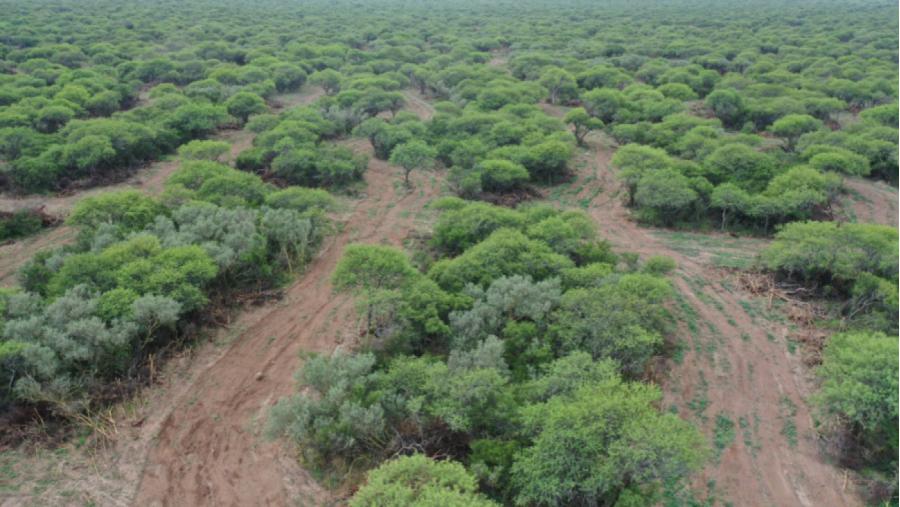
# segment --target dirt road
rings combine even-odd
[[[664,239],[668,233],[636,225],[623,205],[624,196],[609,162],[615,148],[607,137],[592,135],[590,152],[584,154],[577,180],[569,184],[573,202],[580,203],[599,225],[601,233],[619,249],[647,255],[667,255],[679,264],[672,281],[690,309],[687,322],[679,327],[685,348],[664,374],[665,408],[699,424],[709,436],[715,457],[695,481],[695,488],[703,492],[715,480],[712,495],[737,507],[797,505],[807,507],[860,505],[858,498],[848,489],[841,470],[829,464],[818,448],[807,401],[812,386],[798,354],[791,354],[789,326],[773,312],[767,313],[763,304],[734,284],[728,275],[710,264],[708,255],[692,255],[673,247]],[[712,246],[734,241],[729,235],[703,235]]]

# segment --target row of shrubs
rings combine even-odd
[[[133,190],[106,193],[78,201],[67,222],[80,231],[76,243],[39,253],[21,270],[21,288],[0,293],[0,356],[3,403],[31,403],[51,409],[57,415],[73,417],[98,407],[120,388],[144,377],[146,359],[190,337],[194,324],[203,322],[210,306],[230,305],[234,294],[275,288],[309,261],[330,228],[324,212],[333,205],[333,198],[324,190],[289,187],[280,190],[253,175],[210,161],[189,161],[168,179],[164,194],[158,199]]]

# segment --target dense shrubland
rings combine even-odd
[[[324,468],[343,467],[360,460],[374,464],[398,454],[422,453],[449,457],[467,464],[469,473],[453,463],[434,463],[419,455],[390,461],[371,473],[369,482],[352,501],[360,505],[400,505],[420,495],[448,495],[447,501],[462,505],[461,494],[468,498],[477,479],[483,490],[497,501],[524,504],[612,504],[625,498],[642,504],[658,499],[664,485],[676,484],[703,461],[704,445],[697,431],[676,416],[658,412],[660,389],[641,381],[648,360],[662,351],[664,334],[672,330],[665,305],[674,295],[664,273],[672,267],[656,258],[640,266],[624,262],[599,238],[591,220],[580,212],[562,212],[543,206],[510,209],[446,198],[434,204],[441,211],[430,247],[431,265],[417,270],[403,252],[385,246],[349,245],[333,276],[336,289],[358,295],[370,351],[310,357],[297,376],[305,392],[280,402],[270,415],[269,432],[295,439],[308,463]],[[451,467],[461,483],[429,483],[433,467]],[[421,482],[394,471],[409,467],[424,475]],[[467,502],[487,502],[470,497]]]
[[[649,224],[776,234],[760,263],[785,283],[802,284],[834,308],[836,333],[824,348],[817,423],[844,436],[849,465],[892,477],[896,470],[897,232],[889,227],[829,223],[847,178],[873,178],[897,185],[897,5],[876,2],[712,3],[669,2],[643,5],[616,0],[598,7],[563,1],[478,4],[426,2],[425,7],[375,2],[365,8],[341,2],[132,2],[93,0],[79,3],[3,1],[0,23],[0,190],[24,193],[62,191],[111,179],[176,151],[182,164],[156,199],[135,191],[108,193],[79,202],[67,222],[80,231],[75,244],[38,254],[21,272],[22,288],[0,291],[0,402],[37,404],[69,418],[101,405],[143,375],[146,358],[180,342],[237,293],[270,289],[301,269],[329,229],[324,212],[334,200],[320,187],[354,190],[368,163],[347,139],[367,139],[375,157],[401,167],[408,185],[412,172],[445,167],[449,190],[464,199],[509,202],[566,179],[580,150],[594,149],[598,132],[617,143],[612,163],[636,218]],[[310,358],[299,375],[306,393],[281,402],[272,416],[271,431],[297,441],[309,462],[325,468],[376,466],[352,505],[647,505],[698,466],[705,454],[697,433],[673,415],[659,413],[660,390],[643,382],[647,361],[663,352],[673,291],[664,275],[675,266],[664,258],[612,253],[585,214],[529,205],[511,209],[451,198],[433,204],[440,212],[427,248],[412,262],[400,250],[368,245],[349,246],[334,275],[334,286],[357,296],[367,341],[361,351]],[[0,242],[36,232],[43,217],[27,210],[0,217]],[[225,128],[244,128],[256,137],[229,168],[230,145],[208,138]]]
[[[324,211],[332,202],[325,191],[290,186],[280,191],[253,175],[210,161],[189,161],[168,179],[164,195],[159,200],[133,190],[106,193],[79,201],[67,222],[81,231],[76,244],[42,252],[26,265],[21,274],[22,289],[0,293],[0,360],[3,366],[2,400],[47,407],[58,416],[76,417],[129,390],[130,383],[144,376],[148,356],[190,337],[190,328],[203,320],[207,307],[227,305],[235,293],[260,291],[279,285],[287,275],[298,271],[311,257],[329,228]]]

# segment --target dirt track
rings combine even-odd
[[[852,213],[851,221],[863,223],[874,223],[896,227],[898,223],[898,190],[883,182],[879,182],[858,178],[846,178],[844,184],[850,192],[850,209]],[[846,215],[848,210],[843,210]]]
[[[384,243],[399,246],[415,227],[417,214],[440,190],[440,181],[426,175],[418,175],[413,192],[397,187],[399,170],[373,158],[366,174],[367,194],[356,203],[340,234],[332,238],[305,275],[288,290],[283,302],[273,305],[250,326],[224,355],[201,374],[187,396],[175,401],[148,456],[146,469],[134,501],[134,505],[286,505],[299,495],[309,503],[321,505],[329,496],[297,466],[285,466],[293,461],[282,444],[263,442],[258,434],[269,408],[280,398],[291,393],[294,387],[293,374],[299,368],[299,351],[329,352],[342,345],[353,344],[356,318],[349,298],[333,294],[329,279],[345,245],[351,242]]]
[[[370,156],[364,197],[355,202],[348,216],[341,220],[340,233],[332,237],[302,277],[289,288],[283,300],[265,308],[243,314],[233,328],[246,328],[231,347],[197,376],[170,407],[147,457],[133,505],[286,505],[298,501],[312,505],[330,504],[330,495],[298,465],[295,456],[281,443],[263,441],[260,433],[270,406],[294,390],[293,375],[300,364],[299,352],[330,352],[339,347],[355,344],[357,316],[351,298],[333,293],[329,278],[346,244],[353,242],[382,243],[402,247],[405,239],[416,229],[420,211],[441,192],[441,180],[431,174],[413,174],[414,189],[409,191],[399,185],[399,169],[374,158],[367,142],[356,139],[345,144]],[[412,97],[416,113],[427,118],[434,110],[418,97]]]
[[[676,260],[678,267],[673,279],[676,288],[696,312],[697,329],[692,331],[682,324],[680,335],[686,342],[682,361],[664,374],[664,409],[677,410],[680,415],[700,425],[714,441],[718,423],[733,422],[734,438],[694,481],[695,488],[703,492],[711,479],[715,481],[715,496],[736,506],[797,505],[805,507],[859,505],[861,501],[847,488],[842,471],[829,464],[818,448],[807,401],[811,385],[799,356],[790,353],[786,342],[790,333],[786,325],[765,319],[755,309],[753,297],[734,285],[725,273],[708,264],[705,256],[687,255],[669,247],[653,229],[635,225],[623,203],[623,195],[610,164],[613,148],[610,139],[591,135],[591,146],[577,180],[569,185],[580,189],[574,199],[587,201],[587,211],[597,220],[602,235],[620,249],[647,255],[666,255]],[[725,235],[709,235],[710,240],[724,243],[732,239]],[[787,430],[793,424],[796,431]]]

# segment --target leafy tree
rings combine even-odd
[[[340,73],[332,69],[324,69],[313,73],[309,77],[309,83],[322,87],[328,95],[335,95],[341,88],[341,84],[343,77]]]
[[[198,138],[209,134],[226,123],[228,117],[226,109],[208,104],[200,104],[188,103],[177,108],[166,118],[166,124],[175,130],[182,139]]]
[[[775,174],[776,168],[776,163],[769,155],[760,152],[744,144],[730,143],[719,147],[703,160],[702,164],[710,181],[715,182],[731,182],[750,192],[757,192],[763,189]]]
[[[335,199],[326,190],[297,187],[292,186],[268,194],[265,199],[265,204],[274,208],[283,208],[292,209],[299,212],[304,212],[315,209],[330,210],[335,204]]]
[[[164,209],[162,205],[154,199],[136,190],[124,190],[115,192],[110,192],[82,199],[75,206],[67,219],[68,223],[92,229],[96,229],[104,224],[111,224],[129,231],[140,230],[152,222]]]
[[[476,202],[461,205],[460,207],[443,212],[434,227],[431,244],[449,255],[457,255],[479,242],[485,239],[496,230],[502,228],[512,228],[519,229],[524,228],[525,218],[514,210]]]
[[[273,77],[276,87],[279,92],[286,92],[298,89],[306,82],[307,74],[301,67],[287,63],[280,63],[272,68]]]
[[[766,267],[811,281],[817,280],[852,283],[863,271],[886,278],[896,278],[898,270],[898,254],[895,247],[898,240],[897,231],[890,227],[871,224],[839,224],[832,222],[807,221],[787,224],[775,235],[775,240],[761,255],[761,260]]]
[[[810,157],[808,162],[810,166],[823,172],[833,172],[842,173],[855,176],[867,176],[870,172],[869,161],[864,157],[855,153],[840,148],[828,147],[832,149],[814,155]],[[808,153],[808,149],[803,153]]]
[[[477,170],[481,172],[482,188],[487,191],[503,192],[515,189],[527,182],[530,176],[527,170],[522,165],[506,160],[485,160],[478,164]]]
[[[726,126],[735,127],[741,124],[745,118],[746,108],[742,97],[737,91],[730,89],[720,89],[712,92],[705,98],[705,103]]]
[[[606,124],[609,124],[616,120],[619,113],[625,106],[627,100],[622,92],[614,89],[603,88],[599,88],[585,92],[582,96],[582,102],[586,111]]]
[[[898,406],[896,393],[898,388],[898,347],[897,340],[881,333],[861,332],[850,332],[833,335],[828,341],[823,351],[822,365],[816,370],[822,381],[821,391],[813,398],[823,415],[840,425],[845,425],[851,434],[869,446],[876,455],[883,454],[892,458],[897,453],[898,441],[896,429],[898,422]]]
[[[379,298],[384,298],[388,292],[398,290],[419,275],[402,252],[389,247],[356,244],[347,246],[332,276],[332,282],[337,291],[351,291],[363,297],[366,307],[367,330],[372,330],[375,314],[375,306]]]
[[[722,213],[721,228],[723,231],[727,224],[728,213],[738,213],[748,210],[750,203],[750,197],[748,193],[738,186],[731,183],[725,183],[716,187],[711,194],[710,203],[712,207],[720,209]]]
[[[682,101],[695,100],[698,98],[697,93],[686,84],[674,82],[670,82],[659,86],[658,89],[661,93],[667,97]]]
[[[604,126],[601,120],[593,118],[586,112],[584,108],[579,107],[571,109],[565,116],[563,121],[572,126],[574,135],[579,146],[585,146],[584,140],[586,136],[590,131],[600,129]]]
[[[618,177],[625,182],[629,192],[629,205],[634,205],[638,184],[645,175],[651,172],[668,168],[672,166],[672,160],[665,151],[652,147],[635,144],[628,144],[617,150],[612,159],[612,164],[619,169]]]
[[[630,384],[614,379],[579,388],[569,396],[555,396],[545,403],[528,406],[521,413],[526,433],[533,436],[533,444],[517,454],[512,469],[512,480],[516,493],[515,500],[517,505],[612,505],[626,497],[643,504],[650,504],[659,500],[663,484],[683,480],[703,462],[706,446],[698,432],[676,416],[658,412],[655,407],[662,396],[658,388],[640,383]]]
[[[801,114],[789,114],[777,120],[771,125],[770,129],[774,134],[787,140],[787,148],[794,149],[797,141],[801,135],[818,130],[822,128],[822,122],[812,116]]]
[[[486,287],[494,280],[502,276],[528,272],[538,281],[557,274],[564,269],[573,266],[572,261],[567,258],[552,251],[550,247],[539,241],[529,239],[522,233],[508,229],[499,229],[483,241],[474,246],[458,257],[439,261],[432,266],[428,274],[445,290],[458,291],[470,283]]]
[[[280,400],[271,412],[266,431],[270,437],[286,436],[300,444],[307,462],[322,463],[343,454],[356,458],[364,452],[378,450],[386,445],[386,424],[384,411],[377,405],[367,406],[356,399],[356,394],[373,389],[375,380],[371,374],[376,358],[371,354],[358,354],[350,355],[335,352],[331,357],[315,356],[306,361],[298,374],[298,381],[318,396],[310,397],[299,394]]]
[[[698,200],[698,194],[692,187],[688,178],[673,169],[664,169],[650,172],[641,178],[637,185],[637,189],[634,196],[635,204],[643,209],[652,210],[654,218],[660,220],[667,225],[671,225],[677,217],[681,215],[693,205]]]
[[[860,117],[865,121],[871,122],[888,127],[896,127],[900,121],[898,110],[898,106],[895,104],[886,104],[867,109],[860,112]]]
[[[550,104],[557,104],[561,102],[567,102],[577,97],[578,86],[573,76],[565,70],[557,67],[547,67],[542,73],[539,82],[542,86],[548,90]]]
[[[260,96],[249,92],[238,92],[227,99],[224,104],[229,114],[239,119],[243,125],[251,115],[265,113],[267,109],[265,102]]]
[[[413,140],[397,146],[391,153],[390,163],[401,166],[404,170],[404,183],[407,187],[411,187],[409,176],[413,170],[422,170],[430,168],[434,163],[434,159],[437,154],[435,150],[422,141]]]
[[[404,456],[386,462],[377,468],[369,472],[366,483],[350,500],[350,507],[404,507],[408,506],[425,507],[487,507],[498,505],[478,494],[477,480],[461,464],[450,461],[435,461],[421,454]]]
[[[559,308],[552,316],[551,334],[558,342],[559,351],[586,351],[596,358],[611,358],[617,361],[624,372],[634,376],[642,371],[646,362],[662,343],[661,331],[665,328],[665,315],[657,305],[661,305],[672,296],[671,288],[666,280],[646,274],[630,274],[613,283],[594,288],[569,290],[563,296]]]

